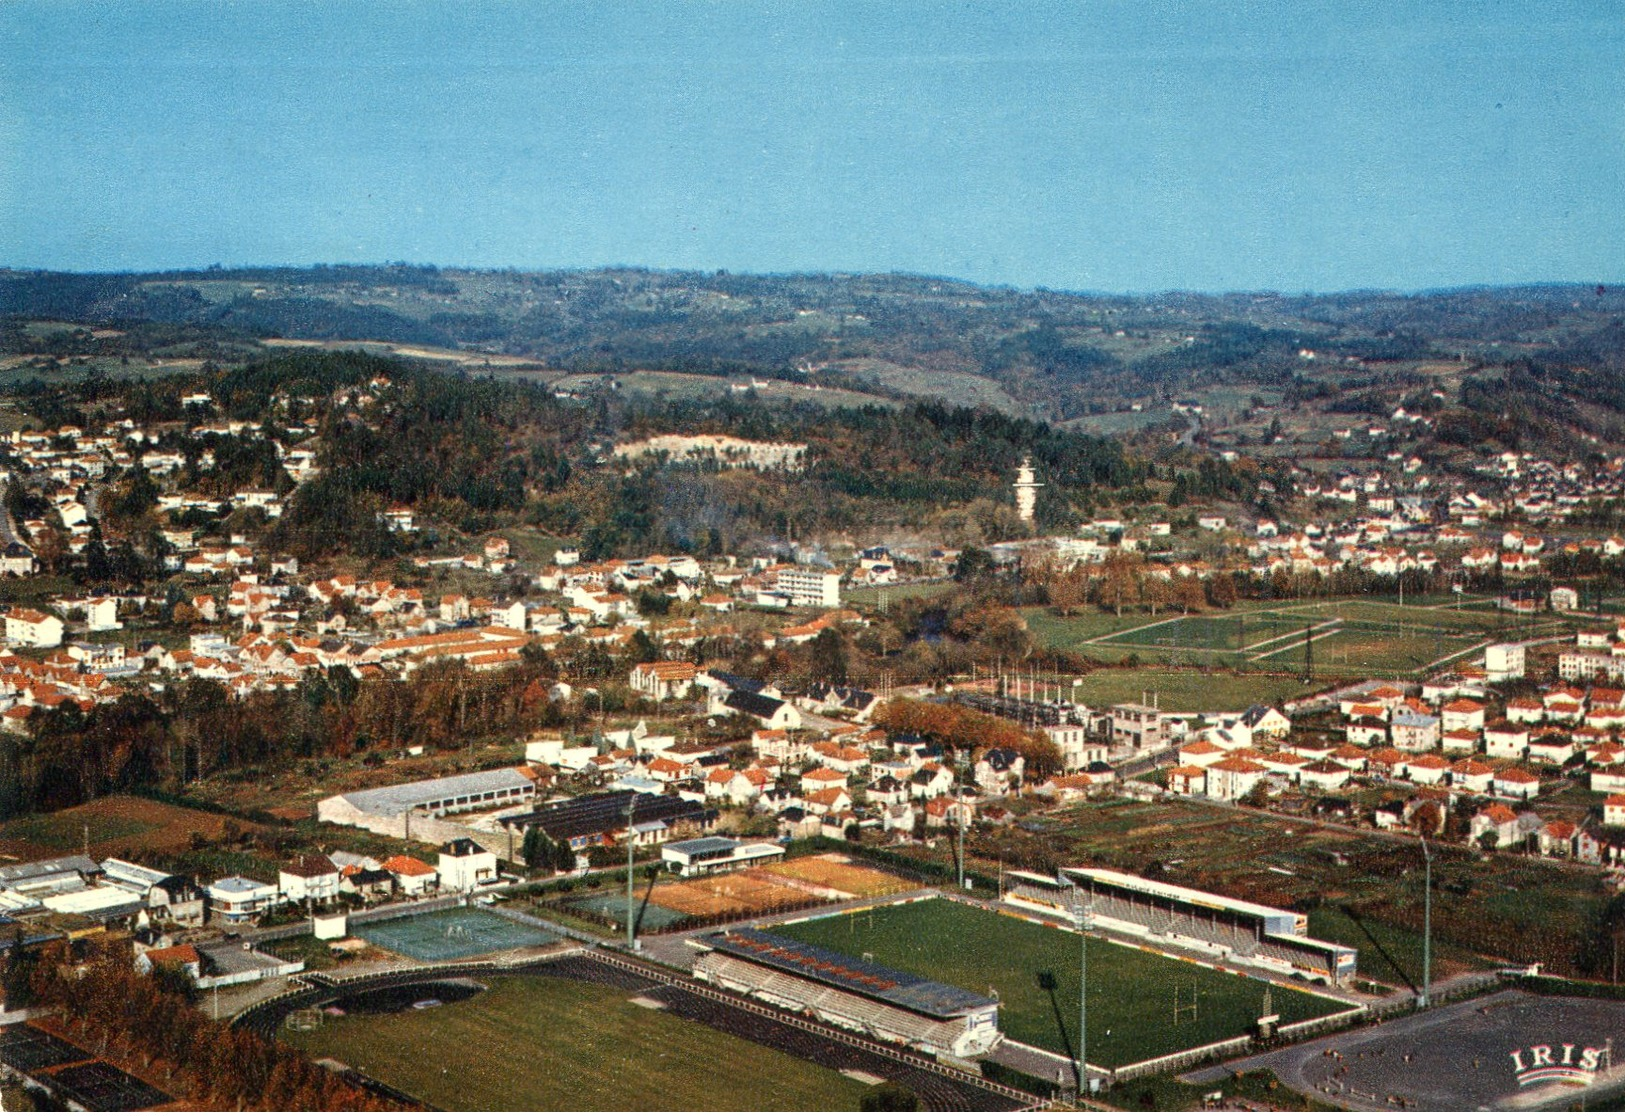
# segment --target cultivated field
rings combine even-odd
[[[164,804],[144,798],[117,795],[46,815],[25,815],[0,824],[0,855],[20,860],[43,858],[63,853],[84,851],[88,831],[89,853],[94,857],[115,856],[122,852],[176,851],[188,848],[193,832],[218,840],[229,819],[216,814]],[[256,828],[249,823],[233,822],[242,831]]]
[[[317,1056],[335,1058],[443,1110],[509,1111],[855,1110],[864,1086],[837,1073],[783,1053],[637,1003],[626,990],[549,977],[512,977],[493,979],[488,990],[467,1000],[426,1010],[321,1018],[321,1025],[308,1033],[283,1029],[278,1035]]]
[[[942,595],[954,588],[954,583],[950,581],[922,581],[882,587],[862,587],[843,591],[842,599],[845,604],[857,608],[878,608],[882,595],[890,605],[908,599],[927,599]]]
[[[1000,1026],[1010,1038],[1068,1056],[1075,1052],[1080,942],[1076,934],[947,900],[935,899],[837,915],[773,928],[776,932],[857,957],[871,954],[875,962],[978,992],[996,988],[1000,1003]],[[1115,1067],[1245,1034],[1259,1014],[1266,988],[1284,1024],[1342,1011],[1340,1002],[1091,937],[1089,944],[1088,1058],[1092,1065]],[[1186,1007],[1175,1022],[1176,995]]]
[[[701,399],[728,395],[732,381],[725,377],[654,370],[640,370],[628,373],[618,373],[611,377],[598,374],[567,374],[555,379],[556,373],[542,373],[556,388],[575,391],[590,390],[607,379],[615,379],[627,393],[643,393],[679,400]],[[898,402],[887,397],[842,389],[817,387],[781,380],[767,380],[764,387],[751,389],[764,401],[814,403],[828,408],[872,406],[896,407]],[[505,370],[493,370],[500,374]]]
[[[1191,669],[1177,670],[1159,666],[1143,668],[1102,668],[1086,674],[1075,691],[1077,700],[1096,709],[1119,703],[1155,699],[1159,708],[1169,712],[1238,711],[1256,703],[1275,705],[1324,687],[1302,683],[1297,674],[1206,672]]]

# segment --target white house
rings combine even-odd
[[[1473,817],[1470,826],[1470,838],[1475,844],[1487,833],[1495,834],[1496,847],[1504,847],[1515,844],[1519,838],[1519,828],[1516,814],[1504,804],[1496,803],[1489,806]]]
[[[1494,781],[1494,793],[1499,796],[1517,798],[1526,800],[1534,797],[1540,792],[1540,780],[1536,775],[1518,768],[1507,768],[1496,775]]]
[[[279,870],[279,889],[286,900],[297,903],[324,903],[337,898],[340,884],[340,870],[326,855],[313,854],[299,857]]]
[[[264,912],[276,906],[279,900],[279,892],[276,886],[239,876],[234,876],[217,880],[206,887],[212,918],[229,924],[249,922]]]
[[[1210,797],[1226,801],[1235,801],[1247,795],[1267,774],[1267,768],[1248,759],[1232,756],[1211,765],[1206,770],[1206,793]]]
[[[439,854],[439,875],[442,888],[449,891],[470,891],[478,887],[497,882],[497,859],[495,854],[484,849],[469,838],[458,838],[442,847]]]
[[[85,609],[88,631],[93,632],[116,630],[122,626],[117,619],[117,598],[102,597],[92,599],[86,602]]]
[[[1412,713],[1400,713],[1394,717],[1390,728],[1392,745],[1400,750],[1419,753],[1434,749],[1440,742],[1440,719],[1431,715]]]
[[[401,854],[391,857],[382,863],[382,870],[390,873],[404,896],[409,898],[421,896],[435,889],[438,877],[435,869],[417,858]]]
[[[1489,682],[1498,682],[1523,678],[1525,674],[1525,649],[1521,644],[1509,643],[1491,644],[1486,650],[1485,670]]]
[[[680,661],[641,663],[632,670],[629,680],[631,687],[642,695],[654,701],[679,700],[688,696],[699,670],[693,663]]]
[[[1487,754],[1492,757],[1519,760],[1525,758],[1529,747],[1529,733],[1526,727],[1516,726],[1507,722],[1501,722],[1488,727],[1485,733],[1485,746]]]
[[[64,629],[63,622],[55,616],[33,609],[19,607],[12,610],[5,615],[5,639],[9,645],[26,647],[49,648],[60,646]]]
[[[1459,698],[1443,706],[1441,713],[1443,730],[1447,732],[1461,730],[1477,731],[1483,729],[1485,724],[1485,708],[1483,704],[1468,698]]]

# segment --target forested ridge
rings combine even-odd
[[[0,271],[0,316],[124,329],[126,336],[96,341],[103,352],[191,339],[225,347],[258,337],[387,341],[529,357],[551,370],[615,373],[651,368],[724,376],[743,374],[861,389],[885,396],[952,398],[966,375],[986,382],[1035,415],[1064,420],[1132,396],[1165,395],[1211,384],[1291,385],[1302,376],[1301,352],[1378,371],[1403,362],[1459,359],[1496,367],[1510,360],[1533,361],[1540,369],[1617,371],[1625,295],[1602,286],[1562,285],[1407,293],[1365,291],[1323,295],[1167,293],[1135,297],[982,287],[946,279],[900,275],[761,275],[628,269],[540,272],[455,270],[423,266],[204,269],[148,275]],[[40,339],[20,337],[14,328],[0,337],[0,351],[34,351]]]

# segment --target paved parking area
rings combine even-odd
[[[1519,1084],[1519,1065],[1530,1069],[1537,1060],[1531,1048],[1548,1047],[1551,1060],[1561,1063],[1567,1046],[1571,1062],[1579,1062],[1586,1048],[1625,1050],[1625,1002],[1541,996],[1519,991],[1507,991],[1225,1064],[1227,1070],[1270,1068],[1291,1088],[1349,1109],[1461,1110],[1518,1107],[1555,1088],[1561,1096],[1565,1085],[1537,1080]]]

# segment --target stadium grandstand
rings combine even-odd
[[[693,973],[699,979],[879,1040],[907,1045],[934,1056],[972,1057],[988,1051],[1003,1038],[998,1028],[998,1002],[991,998],[764,931],[740,929],[713,933],[697,940],[703,951],[695,959]]]
[[[1007,903],[1076,923],[1080,906],[1088,910],[1094,923],[1101,928],[1148,939],[1340,987],[1356,974],[1357,950],[1307,936],[1307,915],[1108,870],[1066,867],[1054,878],[1026,872],[1006,872],[1003,899]]]

